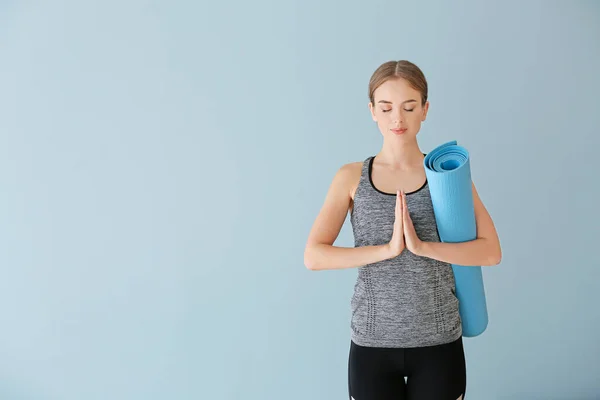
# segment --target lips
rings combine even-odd
[[[392,129],[390,130],[396,134],[402,134],[406,132],[407,130],[407,128],[399,128],[395,129]]]

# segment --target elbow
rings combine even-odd
[[[487,261],[486,266],[495,266],[500,264],[502,259],[502,252],[500,247],[496,246],[489,254],[490,254]]]
[[[305,264],[306,269],[313,271],[317,270],[317,268],[315,264],[310,260],[305,259],[304,262],[304,266]]]
[[[315,261],[315,257],[314,257],[310,247],[307,247],[304,252],[304,266],[309,270],[310,270],[314,271],[318,269]]]
[[[489,266],[495,266],[500,264],[501,262],[501,255],[495,255],[490,257],[486,265]]]

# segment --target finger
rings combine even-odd
[[[397,196],[398,201],[396,204],[396,209],[398,212],[398,216],[401,216],[402,214],[402,195],[398,189],[397,194],[398,192],[398,198]]]
[[[408,207],[406,205],[406,199],[405,194],[402,190],[402,194],[403,214],[403,219],[405,218],[408,211]]]
[[[400,205],[402,210],[404,210],[405,206],[404,204],[403,193],[402,191],[399,191],[400,195]]]
[[[401,214],[402,227],[404,231],[405,219],[405,214],[407,209],[406,204],[404,198],[404,193],[405,192],[401,191]]]
[[[411,230],[412,222],[408,209],[408,207],[405,207],[403,214],[403,225],[405,230]]]

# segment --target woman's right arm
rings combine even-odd
[[[304,255],[304,265],[311,270],[327,270],[353,268],[391,258],[397,255],[390,244],[356,247],[346,247],[332,246],[337,238],[345,220],[352,200],[351,193],[353,187],[356,183],[360,176],[360,169],[358,165],[346,164],[338,170],[331,184],[322,207],[311,229],[306,245]]]

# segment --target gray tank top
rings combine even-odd
[[[448,343],[463,335],[453,272],[450,264],[429,258],[417,256],[405,249],[399,256],[390,259],[359,267],[357,279],[351,301],[351,338],[356,344],[371,347],[420,347]],[[351,218],[355,247],[386,244],[390,241],[393,230],[396,195],[379,191],[373,184],[371,174],[374,155],[364,160],[360,180],[355,195]],[[406,194],[409,212],[419,238],[424,241],[440,241],[428,185],[426,181],[420,189]]]

